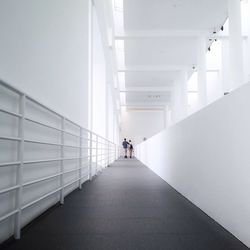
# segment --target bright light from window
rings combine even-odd
[[[114,10],[116,11],[123,12],[123,0],[114,0]]]
[[[116,40],[115,43],[116,49],[117,63],[119,67],[124,67],[125,63],[125,59],[124,44],[124,40]]]
[[[211,49],[211,51],[208,51],[206,55],[207,64],[207,68],[210,69],[215,70],[219,70],[221,67],[221,57],[222,53],[221,46],[221,42],[219,39],[218,41],[214,41],[210,47]]]
[[[120,90],[125,90],[125,72],[118,72],[118,78]]]
[[[194,72],[190,78],[187,84],[188,89],[189,93],[190,91],[195,92],[193,91],[198,91],[198,85],[197,76],[197,72]]]
[[[126,103],[126,93],[125,92],[121,92],[120,95],[120,101],[121,105],[125,105]]]
[[[120,51],[124,51],[124,40],[117,40],[115,41],[116,47],[116,49]]]
[[[120,106],[120,101],[118,99],[116,102],[117,108],[119,111],[121,107]]]

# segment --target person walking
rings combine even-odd
[[[129,157],[132,158],[133,154],[133,145],[130,139],[129,142]]]
[[[124,158],[127,158],[127,152],[129,144],[126,140],[126,138],[124,138],[124,140],[122,144],[122,145],[124,149]]]

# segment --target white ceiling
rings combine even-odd
[[[180,74],[180,70],[186,68],[191,70],[192,65],[196,64],[197,50],[197,34],[212,33],[215,29],[219,29],[226,19],[227,15],[227,0],[123,0],[124,24],[124,32],[133,36],[124,37],[125,84],[125,88],[138,87],[142,89],[141,93],[131,91],[126,93],[126,103],[130,105],[138,103],[140,106],[161,103],[169,104],[171,96],[171,90],[154,91],[145,91],[142,87],[161,87],[172,86]],[[150,98],[149,96],[161,96],[158,98]]]
[[[227,15],[227,0],[124,0],[124,24],[125,30],[137,30],[144,29],[148,30],[183,29],[212,29],[216,26],[222,24]]]
[[[148,106],[148,104],[157,104],[161,105],[170,101],[170,93],[168,92],[150,92],[150,91],[146,93],[142,92],[136,92],[129,94],[127,94],[127,100],[126,100],[128,105],[137,105],[139,106],[144,104],[145,102]]]
[[[172,37],[170,38],[156,38],[134,39],[125,41],[124,47],[125,47],[125,66],[136,65],[187,65],[191,65],[196,62],[196,38],[185,38],[185,46],[183,46],[183,38],[179,37],[178,38]]]
[[[176,71],[161,72],[143,71],[136,71],[132,72],[126,72],[125,75],[125,82],[127,87],[141,87],[145,86],[149,87],[158,86],[162,87],[165,86],[171,86],[176,76]]]

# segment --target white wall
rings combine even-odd
[[[93,98],[93,126],[92,128],[94,132],[106,138],[106,94],[107,90],[106,77],[106,64],[104,56],[104,50],[102,42],[102,39],[97,16],[96,10],[94,7],[93,12]]]
[[[186,197],[238,238],[247,245],[250,246],[250,198],[249,192],[250,188],[250,156],[249,152],[250,146],[250,118],[249,114],[250,100],[250,84],[246,84],[237,90],[210,105],[143,143],[136,147],[136,154],[139,159],[178,191]]]
[[[9,0],[0,2],[0,29],[1,33],[0,46],[0,79],[10,83],[61,113],[85,127],[87,127],[88,98],[88,14],[88,1],[84,0],[77,0],[73,1],[63,0],[56,0],[52,1],[46,0],[41,1],[25,0],[21,1],[15,0]]]
[[[20,1],[14,0],[0,1],[0,29],[1,33],[0,46],[0,78],[16,87],[41,102],[84,127],[88,127],[88,1],[84,0],[68,1],[69,0],[40,1],[26,0]],[[25,165],[23,181],[26,182],[52,175],[60,171],[60,162],[54,162]],[[56,146],[41,145],[30,143],[25,143],[25,161],[60,157],[60,147]],[[59,132],[25,121],[25,138],[60,143],[61,137]],[[24,188],[23,195],[23,205],[52,191],[60,185],[59,178],[52,179]],[[55,127],[60,128],[61,124],[60,118],[27,101],[27,116]],[[57,193],[23,211],[21,225],[26,224],[60,199]],[[0,136],[18,136],[18,120],[0,112]],[[17,142],[0,140],[0,163],[17,161]],[[16,185],[16,172],[17,166],[0,167],[0,189],[8,188]],[[18,112],[18,97],[0,86],[0,107],[4,107],[11,111]],[[0,196],[0,217],[15,209],[15,191]],[[0,224],[0,242],[4,240],[13,234],[14,217],[11,217]],[[75,148],[66,148],[64,157],[79,157],[79,150]],[[65,136],[65,144],[79,146],[79,140],[75,137]],[[65,162],[65,170],[75,169],[80,161],[73,160]],[[66,122],[66,129],[72,133],[79,134],[79,128]],[[65,175],[65,184],[71,181],[78,176],[76,171]],[[76,188],[78,184],[74,184],[65,189],[65,195]]]
[[[143,138],[149,138],[158,133],[164,129],[165,122],[164,117],[164,111],[147,111],[127,110],[129,111],[123,110],[122,113],[122,125],[121,123],[122,130],[121,134],[122,138],[127,138],[128,140],[132,140],[133,144],[135,145],[143,141]]]

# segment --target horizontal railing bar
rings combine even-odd
[[[64,117],[63,116],[59,114],[59,113],[43,104],[42,103],[27,95],[26,94],[26,98],[38,105],[47,110],[51,112],[52,113],[53,113],[60,118]]]
[[[19,118],[22,117],[21,115],[15,112],[10,111],[5,109],[0,108],[0,112],[10,115],[14,116]]]
[[[79,138],[81,138],[80,135],[75,134],[65,130],[63,130],[63,132],[69,135]]]
[[[0,163],[0,167],[3,167],[15,165],[19,165],[20,163],[20,161],[15,161],[17,162],[10,162],[4,163]]]
[[[63,173],[60,173],[56,174],[42,178],[28,182],[24,183],[23,185],[24,187],[27,186],[31,185],[44,181],[60,176]],[[12,187],[11,187],[0,190],[0,194],[1,194],[5,193],[10,192],[19,188],[21,186],[17,185]],[[86,169],[86,165],[85,167],[69,170],[64,172],[64,174],[68,174],[67,173],[79,171],[81,169],[87,170]],[[86,163],[88,163],[87,161]]]
[[[47,142],[36,140],[25,139],[24,141],[30,143],[42,144],[46,145],[57,146],[63,146],[63,144],[50,142]]]
[[[39,163],[51,162],[56,161],[60,161],[64,159],[61,158],[53,158],[55,159],[50,159],[36,160],[24,161],[24,164],[28,164]]]
[[[31,206],[44,199],[52,195],[57,192],[58,192],[63,188],[59,187],[61,188],[58,188],[50,192],[35,200],[25,205],[21,208],[23,210]]]
[[[80,125],[65,117],[65,120],[69,122],[79,128],[81,128],[81,126]]]
[[[80,146],[70,145],[65,144],[62,146],[66,147],[77,148],[82,148]]]
[[[58,128],[55,127],[39,121],[33,120],[35,119],[25,117],[25,120],[29,121],[42,126],[55,130],[58,131],[60,131],[61,133],[62,129]]]
[[[2,140],[6,140],[19,141],[21,140],[21,138],[15,137],[4,136],[0,136],[1,141]]]
[[[77,160],[82,158],[80,157],[72,157],[68,158],[63,158],[63,160]]]
[[[1,85],[10,90],[17,94],[22,95],[23,93],[19,90],[13,87],[2,80],[0,78],[0,85]]]
[[[33,160],[23,161],[22,157],[16,161],[4,163],[0,163],[0,167],[12,166],[19,165],[36,163],[57,162],[69,160],[79,160],[75,169],[65,171],[64,168],[55,174],[40,178],[10,187],[0,190],[0,194],[2,194],[17,190],[24,187],[48,180],[71,173],[79,171],[79,176],[75,174],[76,179],[72,180],[68,183],[64,185],[61,182],[61,186],[45,194],[32,199],[28,203],[23,205],[17,209],[0,217],[0,222],[12,216],[52,195],[77,182],[85,182],[89,173],[88,165],[95,161],[90,157],[90,149],[96,150],[96,155],[92,155],[101,157],[102,167],[98,167],[100,170],[106,166],[107,153],[110,157],[110,152],[111,145],[115,145],[114,143],[95,133],[86,128],[82,128],[81,126],[50,108],[19,90],[0,80],[0,85],[16,94],[19,98],[24,96],[24,103],[25,101],[25,96],[28,102],[27,105],[34,104],[37,108],[41,108],[55,115],[56,119],[61,122],[65,120],[76,127],[76,132],[66,131],[64,127],[57,128],[57,124],[52,125],[46,124],[50,121],[40,121],[30,117],[25,117],[17,111],[16,113],[1,107],[0,112],[19,118],[23,119],[28,122],[34,123],[49,129],[55,130],[60,132],[62,138],[66,135],[69,135],[78,138],[79,144],[71,145],[67,145],[63,139],[58,143],[42,141],[44,139],[37,140],[15,137],[0,136],[0,139],[5,140],[18,141],[29,143],[34,143],[55,146],[60,146],[62,151],[63,150],[68,147],[80,149],[79,151],[80,157],[71,157],[65,158],[64,154],[59,155],[61,158]],[[88,142],[97,142],[102,154],[98,154],[97,147],[90,147]],[[64,192],[61,193],[62,197],[64,197]],[[17,232],[20,225],[17,225]],[[79,129],[79,135],[76,133]],[[72,141],[71,144],[75,144]]]
[[[59,113],[43,104],[25,93],[13,87],[5,82],[1,80],[0,81],[0,85],[1,85],[14,92],[20,95],[25,95],[26,97],[26,98],[42,107],[47,110],[53,113],[59,117],[61,118],[65,118],[68,121],[87,132],[91,133],[96,136],[102,139],[106,140],[105,138],[99,135],[94,132],[93,132],[86,128],[82,127],[73,121],[68,118],[61,115]],[[110,143],[112,143],[111,141]]]
[[[1,222],[7,219],[17,213],[19,210],[15,210],[11,212],[6,214],[7,215],[5,215],[1,217],[0,218],[0,222]]]
[[[0,194],[2,194],[13,191],[19,188],[21,186],[17,185],[12,187],[11,187],[0,190]]]
[[[42,178],[35,180],[27,182],[23,184],[24,187],[27,186],[31,185],[44,181],[57,177],[61,175],[61,173],[57,173],[59,174],[56,174]]]
[[[78,169],[73,169],[65,171],[64,170],[64,174],[67,174],[73,172],[79,171],[81,168],[76,168]]]
[[[77,182],[82,178],[78,178],[64,185],[64,188],[69,186],[75,183],[76,182]]]
[[[88,156],[83,157],[85,156],[81,157],[76,157],[64,158],[60,158],[48,159],[36,160],[24,161],[24,164],[28,164],[39,163],[51,162],[55,161],[70,160],[84,159],[90,157]]]

